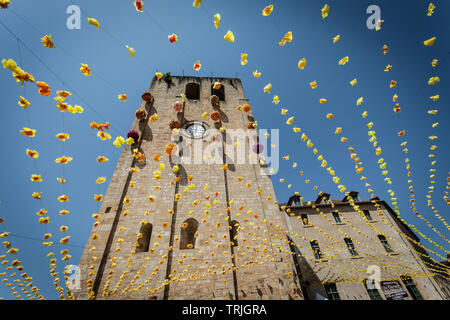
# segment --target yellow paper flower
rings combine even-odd
[[[253,76],[258,79],[261,75],[260,71],[259,73],[258,70],[256,70],[253,72]]]
[[[347,56],[343,58],[339,61],[339,65],[345,65],[347,62],[348,64],[349,58],[348,56]]]
[[[428,39],[423,42],[425,46],[433,46],[436,40],[436,37],[431,37],[433,38]]]
[[[45,35],[45,36],[41,38],[41,42],[42,42],[44,47],[51,48],[55,48],[55,46],[52,40],[52,36],[50,35]]]
[[[100,163],[109,161],[109,160],[108,158],[103,156],[99,156],[97,159],[97,162]]]
[[[333,38],[333,43],[337,43],[340,39],[340,35],[338,35]]]
[[[231,42],[234,42],[235,41],[235,37],[232,31],[230,30],[228,30],[224,37],[224,40]]]
[[[351,85],[354,86],[357,84],[357,79],[356,78],[351,81],[350,82]]]
[[[19,106],[20,106],[25,109],[27,107],[31,105],[29,101],[23,97],[21,95],[18,102]]]
[[[73,95],[69,92],[64,90],[59,90],[61,91],[57,91],[57,96],[62,98],[64,99],[71,95]]]
[[[295,117],[292,117],[290,118],[286,121],[287,126],[288,125],[289,125],[293,124],[294,118]]]
[[[271,83],[267,84],[264,88],[264,92],[269,93],[270,93],[271,87],[272,89],[272,84]]]
[[[68,202],[69,200],[67,196],[68,195],[62,195],[58,197],[57,200],[59,202]]]
[[[310,86],[312,89],[316,89],[318,85],[317,86],[317,81],[312,81],[311,83],[310,81]]]
[[[435,96],[431,96],[430,99],[434,101],[435,101],[439,100],[440,96],[441,95],[433,95]]]
[[[358,106],[362,104],[364,100],[364,99],[365,98],[361,97],[357,100],[356,105]]]
[[[440,83],[440,78],[438,77],[430,77],[429,81],[428,82],[429,85],[434,85],[438,83],[439,81]]]
[[[432,3],[430,3],[427,9],[427,16],[432,16],[434,12],[435,7],[436,8],[434,4]]]
[[[66,133],[59,133],[55,136],[61,140],[59,141],[63,141],[63,142],[70,138],[70,134]]]
[[[41,200],[42,194],[42,192],[33,192],[32,197],[37,200]]]
[[[158,116],[158,114],[156,113],[154,114],[149,118],[149,122],[155,122],[157,120]]]
[[[24,127],[20,132],[25,136],[30,137],[35,137],[36,131],[35,129],[32,129]]]
[[[66,244],[68,243],[70,238],[72,237],[70,236],[68,236],[63,238],[60,240],[61,245],[62,244]]]
[[[274,6],[272,5],[270,5],[266,7],[262,10],[262,15],[265,16],[269,16],[273,11]]]
[[[33,174],[32,173],[30,180],[33,182],[42,182],[43,180],[41,175]]]
[[[101,184],[105,182],[106,181],[106,177],[99,177],[96,179],[96,183],[99,184]]]
[[[71,157],[62,156],[62,157],[56,159],[55,162],[58,163],[62,164],[66,164],[73,160],[73,158]]]
[[[221,17],[222,16],[218,13],[214,15],[214,25],[216,29],[218,29],[220,25]]]
[[[322,18],[324,19],[328,16],[330,8],[329,7],[326,3],[325,5],[321,10]]]
[[[248,63],[247,58],[248,58],[248,54],[245,53],[241,53],[241,65],[246,65]]]
[[[129,53],[131,58],[133,58],[135,54],[135,49],[132,48],[127,45],[124,47],[126,47]]]
[[[278,96],[276,94],[273,98],[273,103],[275,104],[279,104],[280,100]]]
[[[381,30],[383,22],[385,21],[383,20],[379,20],[376,22],[376,26],[375,30],[377,31]]]
[[[81,106],[77,105],[75,105],[72,110],[70,108],[69,111],[70,112],[74,114],[79,113],[83,113],[84,111],[84,110]]]
[[[292,32],[290,31],[288,31],[279,43],[280,46],[284,46],[287,42],[292,42],[293,38]]]
[[[121,148],[119,147],[123,146],[121,145],[125,143],[125,139],[122,136],[118,136],[118,138],[117,136],[113,143],[115,147],[116,146],[117,148]]]
[[[438,64],[438,60],[437,59],[433,59],[431,63],[433,67],[436,67]]]
[[[193,5],[195,7],[200,8],[200,6],[202,2],[202,0],[194,0]]]
[[[80,69],[81,73],[87,76],[90,76],[92,74],[90,68],[87,64],[83,64],[82,62]]]
[[[10,0],[0,0],[0,8],[5,9],[7,9],[10,3]]]
[[[298,61],[298,68],[302,70],[304,70],[304,69],[306,65],[306,58],[302,58],[302,59]]]
[[[164,75],[160,72],[156,72],[155,75],[159,81]]]
[[[102,131],[98,131],[97,133],[97,137],[98,137],[102,140],[110,140],[112,138],[110,134],[106,132]]]
[[[88,18],[89,25],[90,24],[94,26],[97,27],[98,30],[100,27],[100,25],[98,21],[94,18]]]
[[[35,159],[39,158],[39,153],[35,150],[26,149],[26,153],[30,158],[34,158]]]
[[[42,224],[48,224],[50,220],[50,218],[48,217],[40,217],[39,219],[39,223]]]
[[[322,98],[318,101],[322,104],[325,104],[327,101],[327,99],[323,98]]]

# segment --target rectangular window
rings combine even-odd
[[[107,207],[105,211],[105,213],[109,213],[111,211],[112,207]]]
[[[340,223],[342,222],[340,216],[338,212],[332,212],[332,214],[336,223]]]
[[[383,299],[380,294],[378,290],[374,287],[376,285],[367,283],[367,280],[365,280],[364,283],[364,285],[366,289],[371,300],[383,300]]]
[[[415,284],[411,278],[403,276],[401,279],[406,287],[411,296],[412,296],[413,300],[424,300],[421,294],[417,288]]]
[[[328,284],[324,285],[326,292],[328,296],[329,300],[341,300],[339,294],[337,290],[336,284],[332,283],[330,284]]]
[[[365,216],[367,219],[367,220],[371,221],[372,219],[372,218],[369,211],[367,210],[363,210],[363,212]]]
[[[303,225],[308,225],[309,223],[307,214],[301,214],[301,218],[303,223]]]
[[[316,259],[322,259],[322,254],[319,247],[318,242],[317,240],[314,240],[310,242],[312,250],[313,250],[314,255]]]
[[[386,238],[382,235],[378,235],[378,237],[380,241],[384,247],[386,251],[386,252],[390,253],[394,252],[393,251]]]
[[[358,256],[358,254],[354,246],[353,241],[349,238],[344,238],[344,240],[347,246],[349,251],[352,256]]]
[[[330,202],[328,198],[327,197],[323,197],[322,201],[323,201],[324,204],[329,204]]]
[[[301,206],[301,202],[300,199],[297,198],[293,200],[294,207],[295,206]]]
[[[358,196],[354,195],[351,196],[353,200],[355,203],[359,202],[359,200]]]

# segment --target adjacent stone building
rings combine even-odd
[[[351,191],[343,200],[331,200],[330,194],[320,193],[315,201],[304,202],[299,194],[292,196],[286,204],[280,204],[280,210],[286,213],[291,249],[296,252],[295,259],[298,272],[302,277],[301,282],[306,299],[361,300],[411,300],[436,300],[449,299],[444,286],[448,283],[448,266],[433,260],[423,248],[418,237],[398,217],[387,203],[376,198],[369,201],[360,200],[357,192]]]

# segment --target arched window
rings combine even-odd
[[[185,94],[186,98],[190,100],[199,100],[200,98],[200,85],[197,83],[188,83],[187,85],[186,83]]]
[[[150,241],[152,233],[152,229],[153,227],[151,223],[148,223],[140,227],[140,233],[142,236],[138,241],[139,246],[136,249],[136,253],[144,252],[148,252],[149,251]]]
[[[215,95],[219,97],[219,101],[225,101],[225,88],[223,84],[222,84],[219,89],[214,89],[213,86],[215,85],[211,85],[211,95]]]
[[[195,219],[191,218],[189,218],[183,222],[181,229],[180,249],[194,249],[195,247],[195,239],[196,241],[195,233],[197,232],[199,223]]]
[[[233,247],[238,246],[237,234],[238,234],[239,223],[236,221],[234,220],[230,222],[230,227],[231,227],[230,231],[230,235],[231,239],[230,241],[234,244],[232,244]]]

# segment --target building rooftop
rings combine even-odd
[[[331,207],[332,205],[337,206],[350,205],[345,196],[343,200],[333,200],[330,198],[330,194],[324,193],[320,193],[318,197],[315,201],[300,201],[300,195],[294,195],[289,198],[288,202],[284,203],[278,203],[280,211],[282,207],[287,207],[291,209],[298,210],[302,210],[312,208],[312,206],[319,207]],[[414,239],[417,243],[421,241],[418,237],[410,228],[405,222],[401,220],[397,213],[390,207],[388,203],[376,197],[370,200],[360,200],[358,196],[358,192],[354,191],[350,191],[349,194],[351,196],[356,196],[356,201],[355,201],[357,205],[364,204],[373,204],[373,200],[382,205],[389,212],[393,219],[407,231],[410,237]],[[300,204],[300,206],[296,205],[293,206],[292,204],[297,197]],[[330,199],[331,203],[326,203],[322,202],[323,197]]]

